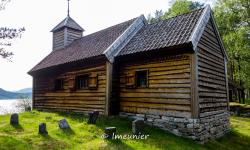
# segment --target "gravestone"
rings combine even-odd
[[[61,129],[69,129],[70,127],[66,119],[61,119],[63,120],[59,120],[58,124]]]
[[[42,123],[40,124],[39,125],[39,134],[48,134],[47,130],[46,129],[46,123]]]
[[[99,115],[99,111],[94,111],[89,113],[88,112],[89,117],[88,122],[88,124],[95,124],[97,119]]]
[[[144,121],[140,119],[136,119],[138,120],[134,120],[132,123],[132,130],[133,134],[139,135],[137,134],[143,133],[144,127]]]
[[[11,115],[10,122],[11,125],[18,125],[19,123],[19,118],[17,113],[15,113]]]
[[[105,131],[104,135],[105,133],[105,138],[109,139],[113,138],[111,137],[116,134],[116,127],[107,127],[106,126]]]

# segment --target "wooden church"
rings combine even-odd
[[[156,126],[180,136],[182,136],[200,141],[205,141],[211,138],[222,137],[229,129],[229,114],[227,78],[227,54],[223,46],[210,6],[206,7],[173,17],[166,20],[151,24],[148,24],[144,16],[138,17],[107,28],[88,35],[83,35],[84,29],[73,20],[69,15],[52,30],[53,36],[53,51],[28,72],[33,78],[33,108],[40,110],[59,111],[88,112],[96,110],[105,115],[118,115],[133,118],[139,118],[144,119],[146,123]]]

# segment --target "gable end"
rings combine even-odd
[[[199,20],[194,29],[189,40],[192,44],[193,45],[193,49],[196,51],[197,46],[200,39],[202,35],[206,25],[209,20],[211,12],[211,9],[209,5],[207,5],[204,10],[200,18],[199,19]]]
[[[218,40],[220,46],[223,52],[223,56],[227,59],[228,59],[228,56],[223,43],[220,36],[217,25],[215,22],[215,20],[211,10],[210,5],[207,5],[204,10],[203,13],[195,27],[191,35],[189,40],[192,44],[193,46],[193,50],[196,51],[197,51],[197,46],[206,27],[210,19],[212,24],[212,25],[216,36]]]

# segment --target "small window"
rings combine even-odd
[[[62,79],[56,79],[55,82],[55,90],[63,90],[64,86],[64,80]]]
[[[89,84],[89,75],[80,75],[82,76],[77,76],[76,79],[76,85],[77,89],[84,89],[88,88]]]
[[[136,86],[139,87],[148,87],[148,71],[147,70],[143,70],[141,71],[136,71]]]

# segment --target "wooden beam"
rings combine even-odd
[[[35,89],[34,84],[35,86],[34,82],[35,78],[34,80],[35,77],[32,77],[32,110],[34,107],[34,101],[35,95],[34,97],[35,91],[35,90],[34,87]]]
[[[227,99],[227,106],[228,110],[230,110],[229,101],[229,90],[228,83],[227,70],[227,59],[225,56],[224,60],[225,66],[224,64],[225,70],[225,77],[226,85]]]
[[[105,115],[109,115],[110,113],[110,104],[111,94],[112,90],[111,92],[112,86],[112,76],[113,68],[113,64],[108,61],[106,61],[106,95],[105,110]]]
[[[197,53],[193,53],[192,55],[191,53],[191,62],[190,60],[191,66],[191,112],[192,118],[198,118],[199,116],[199,109],[198,92],[198,60]]]

